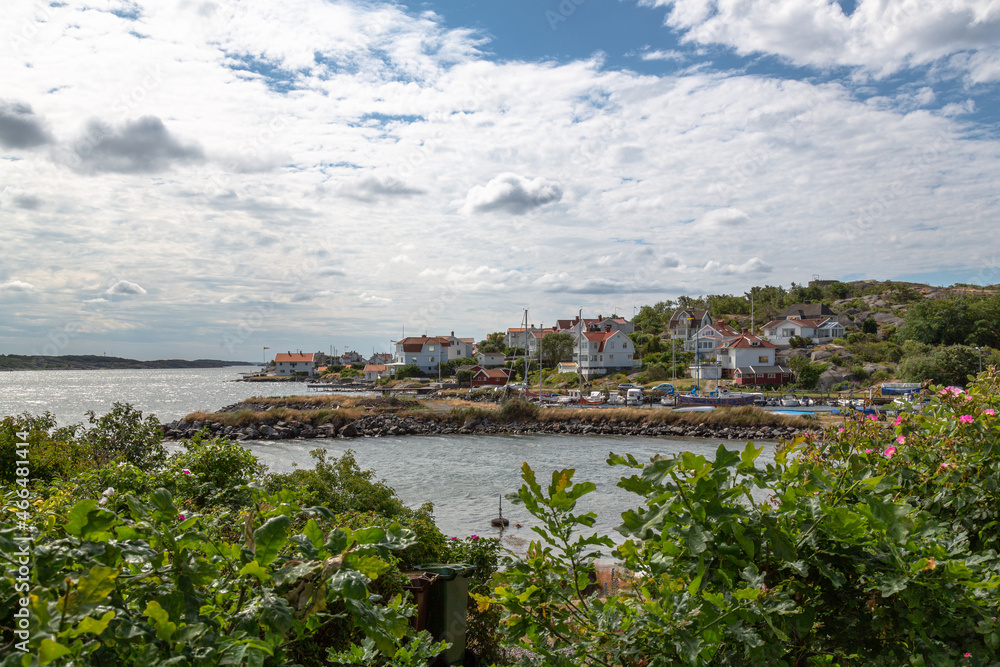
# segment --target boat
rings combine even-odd
[[[599,405],[605,403],[604,395],[599,391],[591,391],[588,396],[581,396],[579,401],[581,405]]]
[[[621,397],[617,391],[611,391],[606,401],[607,404],[612,405],[621,405],[625,404],[625,398]]]
[[[727,388],[723,387],[704,395],[697,394],[697,389],[692,389],[690,393],[678,395],[676,401],[677,406],[707,406],[728,407],[750,405],[762,394],[756,393],[748,393],[732,392]]]
[[[788,395],[784,395],[780,400],[780,405],[784,407],[796,407],[800,406],[800,400],[795,396],[790,394]]]
[[[630,405],[641,406],[644,402],[644,397],[642,389],[637,387],[634,387],[627,390],[626,401],[626,405]]]

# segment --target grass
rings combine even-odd
[[[361,417],[365,411],[355,408],[322,408],[301,410],[284,407],[276,407],[265,411],[241,410],[233,412],[224,412],[210,413],[202,411],[193,412],[185,416],[183,421],[190,422],[198,421],[219,423],[224,425],[242,428],[253,425],[272,424],[282,421],[289,422],[296,421],[316,427],[326,424],[333,424],[338,427]]]

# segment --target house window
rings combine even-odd
[[[758,362],[764,364],[768,363],[769,361],[768,357],[766,356],[759,356],[758,358]]]
[[[787,338],[791,337],[795,334],[795,330],[792,328],[784,328],[786,329],[782,329],[782,337],[786,337]]]
[[[770,375],[769,373],[767,377],[770,379],[774,379],[775,375],[776,374],[771,373]]]

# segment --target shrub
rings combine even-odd
[[[1000,558],[1000,419],[1000,378],[994,369],[965,391],[952,387],[934,391],[932,405],[920,413],[899,417],[890,428],[865,419],[781,444],[772,463],[758,464],[762,449],[749,444],[740,453],[720,446],[713,459],[689,453],[656,458],[645,464],[628,455],[610,455],[607,463],[628,469],[618,485],[642,498],[639,508],[625,512],[619,531],[629,539],[613,551],[624,564],[624,589],[602,598],[585,592],[601,547],[611,548],[610,539],[585,533],[595,521],[594,513],[575,513],[578,500],[596,488],[590,482],[574,482],[574,470],[554,471],[546,489],[525,463],[517,499],[538,520],[541,540],[530,543],[525,558],[512,558],[499,578],[491,601],[504,608],[504,635],[529,647],[545,665],[738,665],[751,664],[800,665],[997,664],[1000,647]],[[766,489],[767,503],[752,491]]]
[[[812,341],[808,338],[800,336],[793,336],[788,340],[790,348],[805,348],[812,344]]]
[[[167,452],[162,443],[162,431],[159,420],[154,414],[144,418],[141,412],[129,404],[115,402],[111,411],[98,418],[92,410],[87,412],[91,428],[83,430],[79,437],[81,442],[88,444],[92,448],[95,458],[103,464],[114,460],[123,460],[145,470],[153,470],[162,466],[166,459]]]
[[[18,461],[25,458],[17,452],[28,448],[30,479],[37,481],[46,482],[56,479],[72,478],[95,465],[92,449],[87,445],[63,438],[67,432],[54,431],[56,423],[52,415],[47,412],[41,416],[33,416],[27,413],[17,416],[4,417],[0,424],[0,482],[12,484],[17,478]],[[22,439],[18,434],[24,435],[27,439]]]

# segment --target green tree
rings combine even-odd
[[[567,333],[546,334],[541,340],[542,358],[552,364],[571,359],[574,349],[574,339],[572,335]]]
[[[409,364],[403,366],[396,371],[395,376],[396,379],[404,379],[414,377],[420,377],[425,375],[418,365],[413,364]]]
[[[162,466],[166,459],[166,450],[162,443],[162,431],[159,420],[154,414],[143,418],[143,413],[129,404],[115,402],[111,411],[98,418],[92,410],[86,413],[92,426],[81,433],[80,440],[91,446],[98,461],[104,463],[116,460],[128,462],[144,470],[151,470]]]
[[[478,343],[477,348],[478,352],[483,353],[499,353],[503,352],[505,347],[504,342],[505,335],[504,332],[496,332],[488,335],[486,339]]]
[[[862,323],[862,332],[866,334],[870,334],[875,335],[878,333],[878,326],[876,321],[873,317],[869,317]]]

